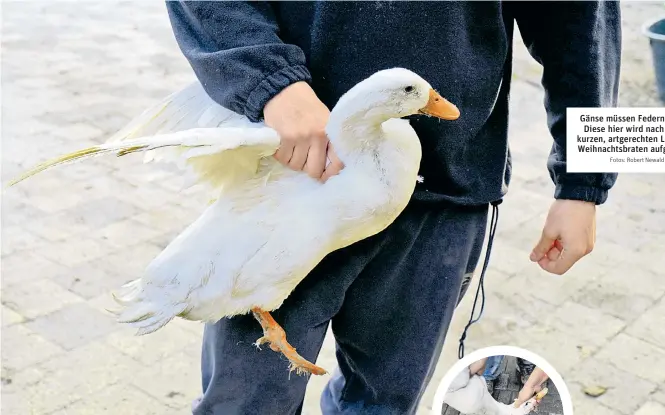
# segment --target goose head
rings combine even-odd
[[[525,402],[520,406],[516,410],[518,415],[525,414],[529,414],[536,409],[544,397],[548,392],[548,388],[544,388],[533,397]]]
[[[458,108],[437,93],[427,81],[412,71],[401,68],[394,68],[377,72],[356,85],[345,94],[338,102],[331,114],[331,121],[336,122],[379,125],[392,118],[400,118],[420,114],[436,117],[445,120],[456,120],[460,115]]]
[[[501,404],[501,410],[502,410],[501,414],[510,415],[526,415],[532,413],[537,407],[537,402],[535,398],[531,398],[531,399],[523,403],[520,407],[516,408],[510,405]]]

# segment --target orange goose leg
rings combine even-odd
[[[287,341],[285,332],[281,326],[274,320],[270,313],[259,308],[253,308],[252,311],[254,316],[262,326],[264,333],[263,337],[259,338],[255,344],[258,347],[265,343],[270,343],[270,347],[273,351],[282,353],[290,362],[289,371],[295,370],[297,374],[301,374],[306,373],[318,375],[323,375],[327,373],[324,369],[313,364],[302,357],[296,351]]]

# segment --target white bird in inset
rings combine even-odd
[[[269,342],[272,349],[283,353],[296,371],[323,375],[325,371],[302,358],[286,340],[285,333],[268,312],[278,308],[300,282],[327,254],[380,232],[393,222],[406,206],[415,188],[421,157],[420,141],[409,122],[400,118],[421,113],[452,121],[460,116],[458,109],[442,97],[421,77],[406,69],[396,68],[378,72],[358,84],[342,96],[330,114],[326,132],[344,166],[342,172],[323,183],[283,166],[272,157],[280,145],[280,138],[276,131],[222,107],[210,99],[200,84],[195,83],[148,110],[104,144],[76,152],[38,166],[15,181],[11,185],[53,166],[105,154],[122,155],[147,151],[145,161],[170,161],[193,173],[198,182],[211,185],[217,198],[200,217],[178,236],[149,264],[143,276],[125,285],[115,297],[123,309],[118,312],[118,321],[138,328],[138,334],[150,333],[162,327],[175,317],[212,323],[226,317],[252,312],[263,327],[264,335],[256,344]]]
[[[511,406],[497,401],[490,395],[484,378],[476,374],[472,374],[467,366],[454,379],[444,397],[444,402],[464,415],[525,415],[530,413],[537,407],[537,403],[544,397],[547,392],[547,388],[545,388],[534,397],[528,400],[518,407]]]

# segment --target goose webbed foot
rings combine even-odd
[[[254,316],[263,327],[264,335],[256,341],[255,345],[259,348],[262,344],[269,343],[270,348],[276,352],[280,352],[290,361],[289,371],[296,371],[297,374],[308,374],[323,375],[327,373],[324,369],[313,364],[305,359],[297,353],[295,348],[288,343],[285,332],[281,326],[276,322],[269,312],[254,307],[252,310]]]

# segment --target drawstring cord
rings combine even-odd
[[[467,336],[467,332],[471,325],[479,321],[483,313],[485,305],[485,294],[484,281],[485,275],[489,262],[491,252],[498,222],[499,214],[498,205],[502,204],[502,200],[491,202],[492,210],[487,248],[478,286],[475,296],[470,318],[460,338],[459,343],[458,356],[461,360],[464,356],[464,342]],[[474,317],[479,295],[481,296],[481,302],[480,311],[477,318],[474,319]]]

